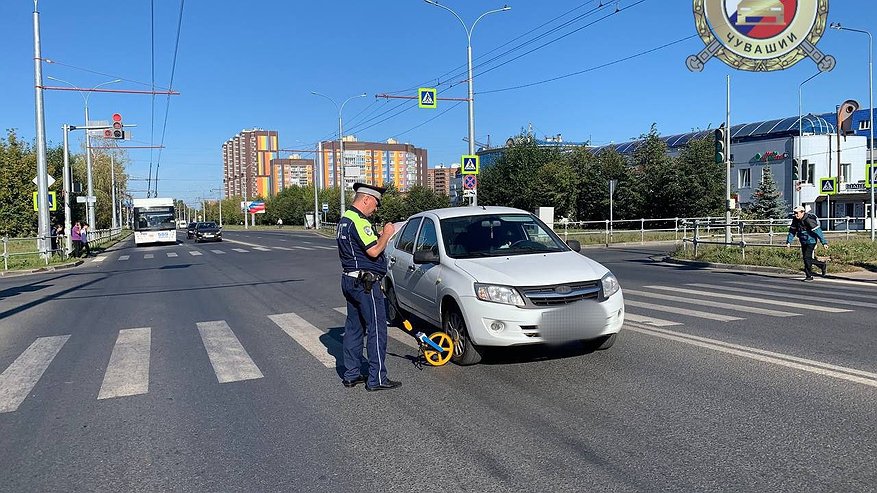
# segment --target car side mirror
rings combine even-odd
[[[419,250],[414,253],[413,260],[415,264],[438,264],[440,263],[438,254],[431,250]]]
[[[569,247],[574,251],[576,252],[580,252],[581,250],[581,245],[579,241],[577,240],[570,240],[567,242]]]

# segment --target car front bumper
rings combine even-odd
[[[624,321],[624,306],[623,293],[619,291],[603,302],[593,299],[583,300],[560,306],[533,308],[521,308],[509,305],[482,301],[473,296],[461,299],[461,306],[470,336],[476,345],[491,346],[508,346],[547,343],[592,339],[619,332]]]

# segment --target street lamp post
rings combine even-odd
[[[339,140],[339,147],[340,165],[338,165],[339,172],[336,174],[336,178],[340,176],[339,182],[340,184],[340,214],[344,215],[345,209],[345,188],[344,167],[343,128],[342,112],[344,105],[351,100],[356,98],[365,97],[365,93],[349,97],[339,106],[333,98],[319,92],[311,91],[311,94],[323,97],[329,100],[335,105],[338,110]]]
[[[867,35],[869,39],[869,65],[868,69],[869,77],[869,96],[870,120],[869,124],[870,132],[870,140],[868,148],[868,159],[871,163],[871,167],[870,200],[871,217],[870,226],[870,235],[872,242],[875,240],[875,218],[877,218],[875,214],[875,182],[874,177],[875,171],[874,146],[874,114],[873,91],[873,37],[869,31],[844,27],[839,23],[831,23],[830,27],[837,30],[848,31]]]
[[[92,228],[96,227],[95,222],[95,213],[96,201],[93,205],[89,199],[94,196],[93,189],[91,151],[89,132],[87,129],[85,133],[86,144],[87,182],[87,195],[86,208],[89,226]],[[91,90],[84,93],[81,91],[77,90],[84,99],[84,114],[85,120],[84,125],[89,126],[88,99],[92,91],[102,86],[121,82],[121,78],[95,85]],[[50,76],[46,78],[67,84],[74,88],[78,87],[67,81]]]
[[[473,73],[471,40],[473,31],[477,23],[484,17],[490,14],[507,11],[512,8],[506,4],[502,8],[490,10],[482,14],[468,27],[461,17],[452,9],[439,3],[435,0],[423,0],[427,3],[444,9],[452,13],[461,23],[467,35],[468,96],[468,155],[475,155],[474,106]],[[472,197],[472,206],[477,205],[477,194]]]
[[[820,71],[805,80],[799,84],[799,117],[798,121],[799,131],[799,136],[797,145],[796,158],[798,160],[798,164],[801,168],[799,171],[799,177],[804,174],[803,165],[803,161],[801,158],[801,150],[803,133],[802,116],[802,89],[805,84],[822,73],[821,71]],[[793,206],[801,205],[800,202],[800,194],[797,183],[793,183]]]

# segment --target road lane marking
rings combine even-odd
[[[632,295],[664,300],[682,302],[701,306],[705,306],[735,311],[779,317],[786,317],[799,316],[800,314],[760,308],[744,306],[698,299],[687,298],[648,292],[630,289],[623,289],[627,301],[626,295]]]
[[[629,320],[635,322],[643,323],[648,325],[661,327],[662,326],[672,326],[683,325],[682,323],[664,320],[651,317],[644,316],[633,314],[626,310],[625,316],[625,320]]]
[[[225,238],[224,241],[227,242],[241,245],[246,246],[253,248],[258,247],[263,247],[263,245],[262,245],[251,243],[235,240],[233,240]]]
[[[730,321],[743,320],[743,318],[723,315],[707,312],[682,308],[668,306],[636,301],[625,299],[625,306],[629,306],[648,309],[694,317],[726,322]]]
[[[219,383],[225,383],[244,380],[263,378],[263,374],[255,364],[225,321],[214,321],[210,322],[198,322],[197,326]]]
[[[833,289],[845,291],[857,291],[861,293],[863,291],[872,291],[877,289],[877,285],[873,281],[863,280],[838,279],[834,278],[819,278],[818,281],[820,284],[825,283],[835,284],[839,286],[833,286]],[[775,282],[779,284],[787,284],[796,286],[800,286],[801,280],[800,278],[792,279],[785,277],[781,278],[771,276],[771,282]],[[841,286],[846,285],[851,287]]]
[[[321,363],[328,368],[335,368],[337,364],[336,359],[331,353],[342,355],[342,347],[341,343],[294,313],[284,313],[267,316],[287,334]]]
[[[419,344],[416,339],[401,328],[393,326],[388,326],[387,332],[389,337],[402,343],[412,348],[417,349]],[[334,310],[346,316],[347,314],[346,307],[335,307]]]
[[[264,247],[260,246],[256,246],[258,247],[253,247],[253,250],[262,251],[271,251],[271,249],[269,248]]]
[[[299,246],[297,245],[292,247],[296,249],[307,250],[313,250],[313,248],[309,247]]]
[[[328,250],[335,250],[338,248],[336,247],[321,246],[317,245],[312,248],[314,248]]]
[[[0,413],[15,412],[38,382],[49,365],[69,338],[70,334],[61,336],[39,337],[0,375]]]
[[[858,383],[870,386],[877,387],[877,374],[856,369],[844,367],[770,351],[729,343],[722,341],[669,330],[650,327],[641,327],[625,324],[625,329],[631,331],[671,340],[768,363]]]
[[[835,304],[861,307],[865,306],[863,302],[846,300],[840,300],[824,297],[809,296],[800,294],[784,293],[772,291],[767,291],[749,288],[744,291],[749,294],[786,298],[791,298],[804,301],[810,301],[829,304]],[[700,283],[690,283],[686,286],[698,287],[726,291],[741,292],[741,289],[729,286],[724,286]]]
[[[121,261],[125,261],[129,260],[130,256],[128,255],[121,255],[118,260]]]
[[[786,301],[759,299],[751,297],[726,294],[722,293],[714,293],[706,291],[685,289],[672,286],[643,286],[647,289],[654,289],[670,291],[680,293],[690,294],[730,299],[748,302],[782,306],[788,308],[792,308],[833,313],[837,313],[850,312],[851,310],[829,307],[823,307],[810,304],[802,304]]]
[[[188,253],[193,256],[201,256],[202,254],[202,252],[198,251],[189,251]]]
[[[233,248],[232,250],[237,252],[244,253],[249,253],[249,251],[245,249],[239,248]]]
[[[151,337],[151,328],[144,328],[124,329],[120,331],[109,361],[103,382],[98,395],[98,400],[118,397],[144,394],[148,392]]]
[[[293,249],[288,247],[278,246],[272,247],[277,250],[288,251],[293,251]]]
[[[144,259],[152,259],[154,258],[154,254],[153,254],[149,253],[151,254],[146,254],[144,255]]]
[[[167,252],[167,257],[171,258],[175,257],[178,257],[178,254],[175,252]]]
[[[225,254],[226,252],[222,250],[214,249],[213,249],[210,251],[216,254]]]

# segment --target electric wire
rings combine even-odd
[[[480,91],[476,94],[481,95],[507,91],[525,88],[543,84],[586,73],[604,68],[652,53],[694,38],[699,36],[695,34],[672,41],[656,47],[652,48],[621,58],[608,62],[578,71],[535,82],[502,88]]]
[[[169,110],[170,99],[171,95],[169,93],[167,96],[165,113],[157,162],[156,166],[155,181],[154,196],[157,196],[160,165],[166,132]],[[177,60],[184,6],[185,0],[180,0],[180,8],[179,12],[176,36],[174,52],[170,77],[169,85],[172,89]]]
[[[151,77],[152,83],[151,108],[150,131],[150,146],[154,146],[154,127],[155,105],[155,49],[154,16],[154,0],[151,0],[150,5],[150,22],[151,44]],[[149,175],[150,179],[147,184],[147,188],[150,189],[151,181],[154,150],[151,147],[150,154]],[[149,197],[149,192],[147,192],[147,197]]]
[[[73,69],[96,75],[107,77],[148,87],[150,87],[150,83],[130,79],[116,75],[105,73],[61,62],[54,59],[43,58],[42,60],[48,63]],[[164,90],[168,90],[168,88],[156,85],[156,88]]]

